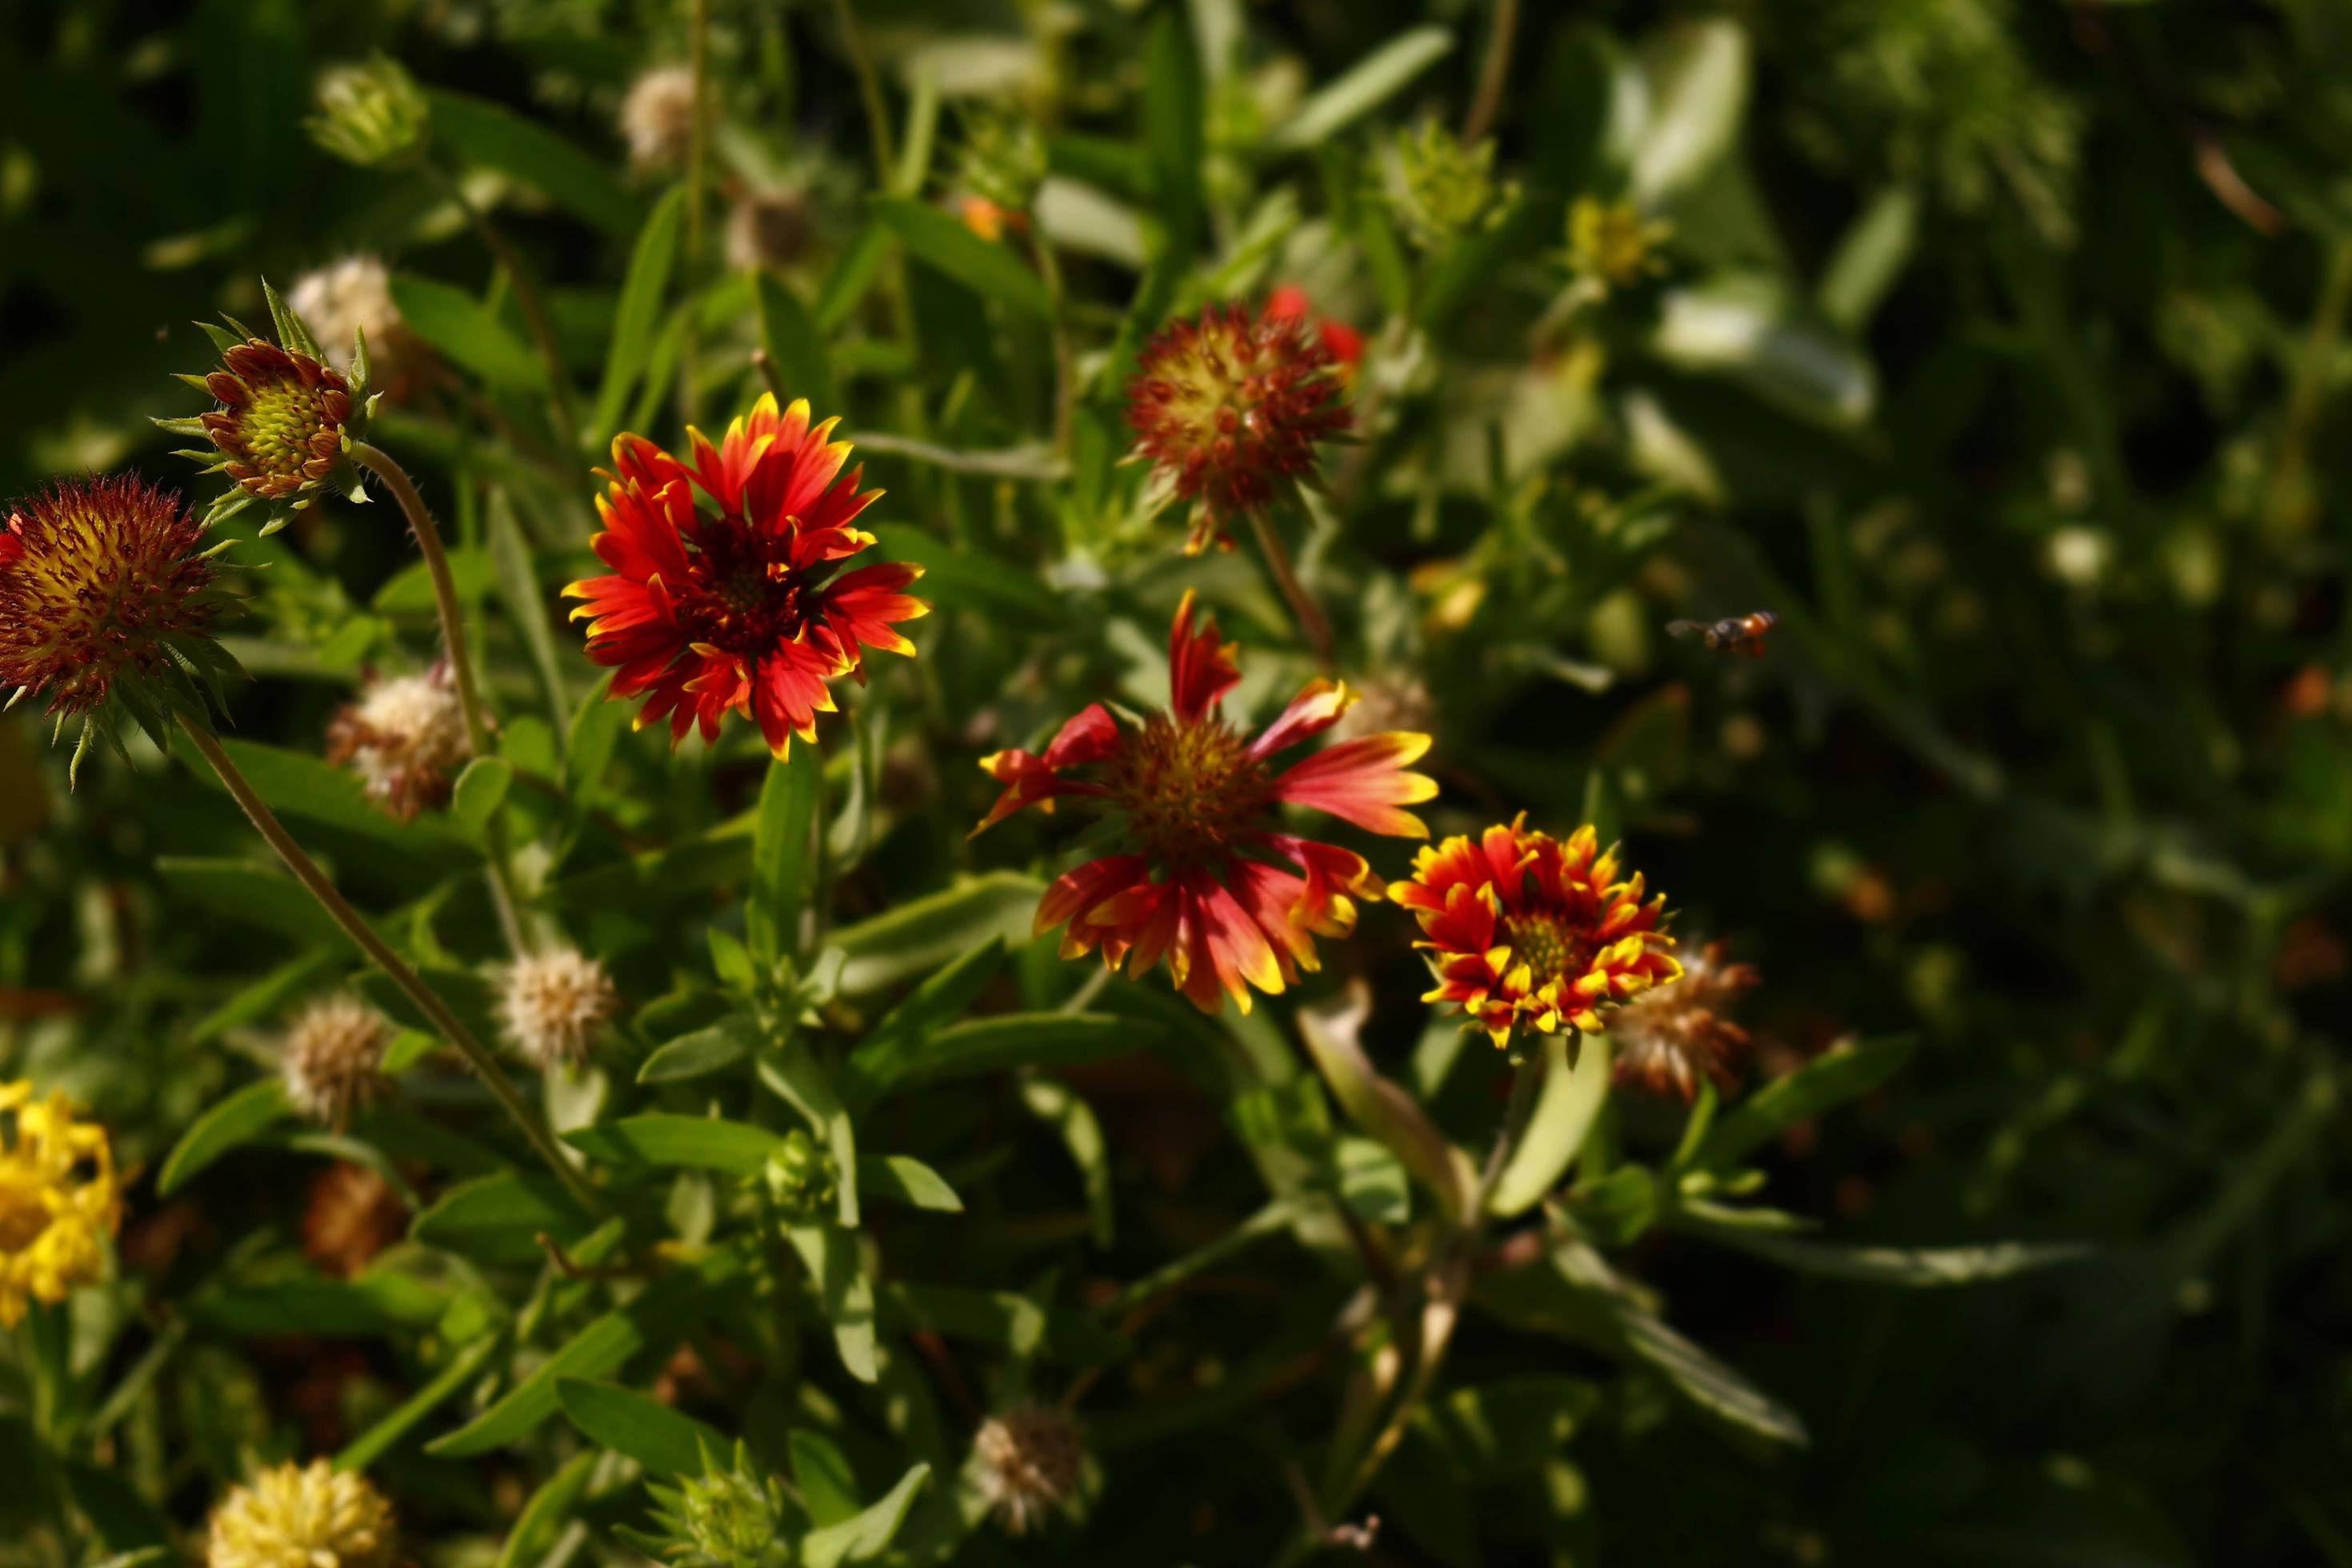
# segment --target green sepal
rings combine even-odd
[[[371,363],[363,327],[355,325],[353,331],[353,348],[350,378],[353,393],[364,391],[370,378]]]
[[[280,347],[300,353],[314,360],[323,361],[324,356],[305,325],[265,277],[261,282]]]
[[[234,336],[226,329],[215,323],[199,321],[194,323],[209,339],[219,353],[225,354],[231,350],[241,346],[249,337]]]

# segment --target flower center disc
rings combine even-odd
[[[694,640],[706,642],[740,656],[756,657],[797,636],[806,620],[806,574],[769,561],[761,538],[740,518],[730,516],[712,521],[705,515],[692,542],[701,552],[699,583],[677,585],[682,621]]]
[[[299,477],[315,456],[309,444],[320,430],[332,424],[323,405],[323,388],[305,388],[290,378],[254,388],[251,403],[242,420],[247,447],[256,467],[271,475]]]
[[[1593,944],[1566,930],[1556,915],[1538,913],[1507,916],[1500,929],[1517,960],[1527,965],[1537,985],[1589,967]]]
[[[1172,867],[1189,867],[1213,861],[1229,852],[1235,839],[1258,823],[1267,805],[1267,786],[1263,771],[1232,730],[1220,720],[1182,725],[1163,714],[1153,714],[1135,743],[1122,750],[1108,782],[1112,795],[1127,814],[1132,833],[1151,858]]]

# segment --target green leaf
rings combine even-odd
[[[1401,1160],[1385,1145],[1374,1140],[1358,1136],[1342,1136],[1332,1141],[1331,1151],[1338,1196],[1349,1211],[1369,1225],[1402,1225],[1411,1219],[1411,1179]]]
[[[702,1452],[727,1453],[731,1445],[708,1425],[644,1394],[603,1383],[575,1378],[560,1378],[555,1394],[565,1415],[587,1438],[638,1462],[650,1471],[673,1476],[699,1476],[704,1472]]]
[[[1815,293],[1818,307],[1830,322],[1850,334],[1862,331],[1906,265],[1916,242],[1919,201],[1907,187],[1893,186],[1880,193],[1850,226],[1825,267]]]
[[[768,1129],[712,1118],[651,1112],[603,1125],[582,1128],[563,1134],[563,1141],[601,1163],[709,1170],[740,1176],[758,1174],[770,1153],[784,1141]]]
[[[335,1469],[349,1472],[364,1471],[428,1415],[471,1383],[504,1342],[503,1334],[490,1331],[452,1355],[446,1366],[425,1386],[341,1450],[334,1459]]]
[[[607,674],[581,701],[571,722],[564,765],[566,793],[575,805],[590,796],[603,779],[629,720],[628,705],[610,700],[611,676]]]
[[[819,333],[831,334],[845,324],[871,286],[887,255],[891,229],[877,216],[868,219],[841,254],[820,293],[814,310]]]
[[[1188,257],[1197,251],[1202,203],[1202,170],[1204,150],[1204,90],[1192,34],[1177,7],[1161,7],[1153,17],[1146,45],[1146,79],[1143,103],[1145,135],[1157,216],[1165,226],[1171,252]]]
[[[2093,1255],[2093,1247],[2075,1244],[1997,1243],[1965,1247],[1917,1248],[1838,1245],[1790,1236],[1725,1226],[1685,1225],[1726,1245],[1802,1272],[1909,1288],[1939,1288],[1969,1285],[2079,1261]]]
[[[895,1079],[932,1035],[967,1009],[1001,969],[1005,951],[1001,942],[988,941],[970,950],[929,977],[877,1025],[844,1064],[838,1085],[843,1100],[855,1115],[862,1115],[886,1084]]]
[[[1875,370],[1862,352],[1837,327],[1792,295],[1785,283],[1764,273],[1721,276],[1696,286],[1671,289],[1663,297],[1650,347],[1662,361],[1685,371],[1726,376],[1790,415],[1832,428],[1855,427],[1869,417],[1877,401]]]
[[[1746,34],[1735,21],[1711,17],[1672,29],[1643,53],[1642,66],[1648,82],[1651,109],[1645,131],[1634,151],[1630,172],[1630,194],[1643,206],[1654,206],[1690,186],[1717,163],[1736,142],[1748,96],[1750,60]]]
[[[177,897],[226,917],[240,926],[265,930],[298,942],[341,946],[348,941],[341,930],[300,885],[280,870],[236,860],[165,856],[155,859],[156,871]]]
[[[1095,1244],[1098,1248],[1112,1246],[1115,1226],[1112,1184],[1106,1141],[1098,1120],[1090,1105],[1066,1084],[1043,1077],[1032,1077],[1021,1084],[1023,1101],[1032,1113],[1055,1130],[1080,1172]]]
[[[906,1066],[890,1088],[1015,1068],[1067,1066],[1123,1055],[1150,1045],[1160,1032],[1149,1022],[1110,1015],[1053,1013],[1003,1014],[956,1024],[937,1031]]]
[[[569,1246],[592,1229],[593,1220],[554,1177],[535,1173],[503,1172],[454,1184],[413,1221],[410,1235],[415,1241],[486,1262],[525,1263],[541,1259],[544,1254],[536,1238],[542,1233]]]
[[[512,764],[499,757],[476,757],[469,762],[457,782],[451,796],[451,809],[459,820],[478,829],[485,827],[504,802],[515,776]]]
[[[294,823],[307,823],[362,837],[412,859],[423,854],[437,858],[461,852],[461,841],[436,819],[427,816],[404,825],[369,799],[358,776],[348,770],[329,764],[319,756],[243,740],[222,738],[221,746],[257,793],[276,813]],[[223,787],[182,736],[175,742],[175,751],[210,788]]]
[[[641,207],[614,177],[604,161],[583,152],[537,122],[490,101],[454,92],[430,91],[432,132],[436,141],[471,163],[506,174],[602,229],[617,240],[636,231]]]
[[[601,1316],[543,1362],[493,1406],[467,1426],[427,1446],[426,1452],[441,1458],[470,1457],[507,1447],[544,1422],[559,1407],[558,1384],[565,1378],[596,1379],[607,1375],[638,1353],[672,1347],[713,1292],[730,1285],[746,1268],[744,1253],[731,1248],[709,1254],[659,1279],[631,1301]]]
[[[671,1040],[653,1052],[639,1069],[637,1082],[648,1083],[682,1081],[726,1070],[746,1059],[759,1044],[759,1029],[750,1019],[738,1016]]]
[[[391,282],[393,296],[408,328],[454,363],[496,386],[538,390],[546,387],[545,369],[526,344],[467,291],[426,279],[397,274]]]
[[[1041,321],[1052,320],[1053,309],[1050,294],[1036,274],[1006,247],[979,237],[950,214],[925,203],[897,197],[876,197],[870,201],[871,210],[897,234],[911,257],[981,296]]]
[[[421,560],[411,563],[384,582],[370,605],[378,614],[425,616],[436,615],[436,605],[429,567]],[[496,582],[496,566],[485,550],[462,547],[449,551],[446,560],[459,604],[469,608],[478,604],[489,593]]]
[[[499,1553],[496,1568],[524,1568],[540,1561],[556,1539],[558,1528],[578,1502],[604,1455],[599,1450],[590,1449],[574,1455],[535,1491],[512,1527]]]
[[[267,1284],[226,1287],[199,1295],[189,1305],[190,1315],[201,1327],[247,1336],[297,1334],[358,1337],[420,1331],[434,1328],[449,1308],[449,1295],[411,1275],[393,1269],[379,1268],[351,1281],[310,1278],[288,1279]]]
[[[924,574],[916,592],[940,610],[968,609],[1009,628],[1054,623],[1068,613],[1062,598],[1034,575],[980,552],[951,546],[907,525],[881,525],[873,529],[879,558],[922,566]]]
[[[686,188],[677,184],[656,205],[638,234],[613,319],[604,373],[594,412],[593,430],[600,447],[618,433],[630,394],[645,373],[677,260],[685,213]]]
[[[814,746],[803,744],[788,759],[772,763],[763,780],[758,808],[752,879],[745,910],[747,932],[753,953],[769,964],[797,951],[804,915],[814,891],[815,824],[822,783],[822,760]]]
[[[1453,49],[1454,38],[1445,27],[1425,25],[1398,35],[1309,97],[1293,116],[1268,137],[1269,145],[1277,152],[1310,151],[1376,109]]]
[[[929,1165],[905,1155],[863,1155],[857,1161],[858,1184],[862,1192],[893,1199],[921,1209],[952,1213],[963,1212],[964,1205],[950,1184]]]
[[[837,1445],[822,1434],[804,1427],[795,1427],[786,1436],[793,1479],[813,1521],[819,1529],[849,1520],[860,1511],[855,1474]]]
[[[505,488],[492,489],[487,510],[488,552],[500,597],[524,642],[548,702],[551,722],[559,728],[565,726],[567,700],[562,668],[550,620],[548,598],[536,575],[529,546],[515,518],[513,506]]]
[[[275,1077],[255,1081],[219,1101],[202,1113],[168,1155],[155,1182],[158,1196],[170,1196],[213,1163],[294,1112],[280,1079]]]
[[[783,1226],[788,1240],[799,1255],[816,1288],[821,1309],[831,1326],[845,1369],[862,1383],[876,1384],[879,1377],[875,1287],[855,1232],[831,1224],[795,1224]]]
[[[1763,1086],[1729,1114],[1721,1117],[1701,1144],[1693,1164],[1701,1168],[1722,1170],[1788,1128],[1876,1088],[1904,1065],[1915,1046],[1911,1037],[1898,1036],[1837,1048],[1811,1059],[1791,1074]]]
[[[925,973],[992,941],[1026,942],[1044,885],[1036,879],[1016,873],[1000,872],[971,879],[943,892],[896,905],[884,913],[836,931],[832,942],[850,957],[841,977],[841,992],[851,998],[868,994],[915,974]]]
[[[753,285],[761,342],[773,363],[790,401],[792,397],[806,397],[818,411],[835,410],[840,406],[822,332],[816,321],[792,285],[764,268],[754,275]]]
[[[1543,1043],[1547,1075],[1526,1129],[1514,1153],[1496,1181],[1487,1204],[1489,1214],[1508,1218],[1530,1209],[1558,1184],[1580,1152],[1609,1092],[1613,1055],[1607,1036],[1584,1037],[1578,1047],[1578,1059],[1571,1070],[1568,1060],[1569,1044],[1559,1037],[1547,1037]]]
[[[1301,1036],[1341,1107],[1360,1129],[1390,1148],[1438,1200],[1447,1215],[1459,1218],[1466,1208],[1476,1178],[1466,1156],[1445,1139],[1416,1101],[1396,1084],[1378,1074],[1364,1053],[1358,1037],[1370,1011],[1370,995],[1359,983],[1343,998],[1300,1009],[1297,1017]]]
[[[808,1568],[835,1568],[840,1563],[867,1561],[885,1552],[898,1533],[918,1492],[928,1481],[931,1468],[926,1463],[919,1463],[909,1469],[883,1499],[849,1520],[814,1531],[803,1540],[800,1551]]]

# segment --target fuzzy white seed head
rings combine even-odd
[[[670,168],[682,164],[688,154],[696,115],[696,87],[693,70],[684,65],[653,68],[637,78],[625,99],[620,112],[620,126],[629,144],[632,165],[642,172]]]
[[[1007,1534],[1025,1535],[1069,1500],[1078,1489],[1084,1460],[1084,1442],[1076,1423],[1066,1413],[1048,1405],[1026,1405],[984,1421],[974,1439],[981,1490]]]
[[[281,1061],[283,1079],[289,1100],[305,1114],[341,1131],[355,1110],[386,1094],[390,1083],[381,1071],[384,1052],[395,1031],[383,1016],[356,998],[337,994],[316,1002],[296,1017],[286,1036]]]
[[[386,390],[395,402],[418,363],[422,346],[409,331],[391,292],[388,268],[373,256],[352,255],[302,275],[287,293],[287,302],[308,327],[332,367],[347,376],[352,374],[355,334],[364,333],[370,362],[369,386]]]
[[[358,700],[339,713],[329,729],[328,760],[350,766],[362,781],[369,798],[404,821],[448,801],[455,775],[470,753],[462,709],[445,669],[430,674],[380,679],[368,685]]]
[[[602,963],[569,948],[522,957],[506,969],[499,1008],[504,1036],[525,1058],[542,1070],[584,1062],[597,1034],[617,1011],[619,997]]]

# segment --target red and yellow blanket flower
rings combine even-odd
[[[858,490],[863,468],[845,469],[852,443],[828,441],[836,420],[813,425],[805,399],[780,412],[773,395],[762,395],[748,416],[735,419],[718,446],[690,428],[691,466],[645,438],[625,434],[616,438],[593,551],[614,572],[568,585],[564,595],[584,601],[572,616],[589,621],[588,656],[614,669],[612,700],[645,699],[635,722],[640,729],[667,719],[675,745],[698,725],[706,742],[716,740],[725,713],[742,713],[757,723],[774,756],[785,757],[793,736],[814,743],[816,713],[836,710],[826,682],[847,673],[863,682],[865,648],[912,655],[915,646],[892,626],[925,615],[930,606],[903,592],[922,572],[916,565],[887,562],[842,572],[841,563],[876,542],[853,522],[882,492]]]
[[[1492,826],[1476,840],[1459,836],[1418,852],[1413,877],[1391,888],[1392,900],[1414,911],[1437,984],[1423,999],[1454,1004],[1501,1048],[1517,1029],[1600,1031],[1604,1010],[1682,974],[1672,937],[1663,931],[1666,904],[1663,894],[1644,904],[1642,876],[1622,882],[1615,850],[1599,853],[1594,828],[1585,825],[1564,841],[1526,827],[1524,813],[1508,826]]]
[[[1061,952],[1072,959],[1099,950],[1107,965],[1140,976],[1165,959],[1175,986],[1204,1012],[1218,1012],[1227,993],[1248,1013],[1252,988],[1272,994],[1319,967],[1312,937],[1343,937],[1354,928],[1358,900],[1381,897],[1382,886],[1359,854],[1282,831],[1278,810],[1285,803],[1323,812],[1376,834],[1425,838],[1425,824],[1402,807],[1433,797],[1435,782],[1407,768],[1430,747],[1426,734],[1391,732],[1344,741],[1282,766],[1276,757],[1332,727],[1355,699],[1341,683],[1311,681],[1271,725],[1249,739],[1221,715],[1222,700],[1240,680],[1234,645],[1224,642],[1188,592],[1176,615],[1170,641],[1171,710],[1124,721],[1095,703],[1066,722],[1042,753],[1004,750],[981,763],[1005,789],[974,835],[1032,804],[1050,813],[1062,798],[1082,799],[1117,822],[1120,838],[1115,851],[1080,866],[1056,880],[1040,902],[1034,930],[1066,927]]]

